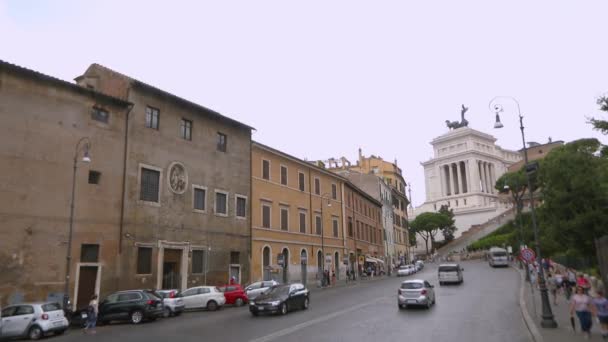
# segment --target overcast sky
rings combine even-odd
[[[495,135],[500,146],[511,149],[521,149],[517,115],[512,111],[503,115],[504,129],[497,131],[492,128],[494,117],[487,105],[495,95],[509,95],[518,98],[525,120],[527,140],[545,143],[549,137],[569,141],[585,137],[598,137],[606,144],[607,138],[592,130],[585,117],[599,114],[595,99],[608,91],[608,1],[466,1],[224,1],[57,1],[0,0],[0,58],[69,81],[82,73],[94,61],[222,113],[257,128],[253,139],[302,158],[317,159],[345,156],[355,162],[359,146],[366,155],[377,154],[391,161],[396,158],[408,181],[412,183],[414,204],[424,202],[424,176],[420,163],[432,157],[431,139],[448,131],[444,120],[460,120],[460,104],[468,105],[470,127]]]

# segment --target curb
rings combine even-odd
[[[543,342],[543,338],[539,331],[538,327],[529,313],[525,299],[525,284],[526,284],[525,280],[524,273],[519,271],[518,269],[513,266],[511,266],[514,270],[520,274],[521,282],[520,288],[519,301],[520,307],[525,324],[534,342]]]

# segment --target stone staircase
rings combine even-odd
[[[502,212],[493,218],[482,224],[478,225],[474,225],[468,230],[462,233],[462,235],[436,251],[439,257],[445,256],[452,252],[458,252],[465,248],[472,243],[484,237],[493,232],[506,223],[515,218],[515,209],[512,208]]]

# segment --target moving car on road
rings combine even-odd
[[[68,320],[65,318],[63,310],[59,304],[50,302],[46,303],[26,303],[7,306],[1,312],[1,338],[27,337],[33,340],[37,340],[50,333],[62,334],[68,329],[69,325]]]
[[[114,321],[128,321],[134,324],[140,324],[145,318],[153,321],[160,317],[164,314],[163,302],[153,290],[129,290],[114,293],[109,295],[99,304],[97,322],[101,324],[105,324]],[[81,313],[82,320],[86,320],[86,310]]]
[[[499,266],[503,266],[508,267],[509,265],[509,261],[508,254],[507,250],[502,248],[497,247],[493,247],[489,249],[488,257],[488,261],[490,266],[494,267]]]
[[[178,316],[184,311],[185,307],[183,300],[178,290],[160,290],[156,291],[159,296],[163,299],[164,315],[165,318],[171,316]]]
[[[248,298],[244,290],[240,285],[237,284],[233,285],[226,285],[219,288],[219,289],[224,295],[226,300],[225,304],[232,304],[236,306],[241,306],[248,303]]]
[[[422,270],[424,267],[424,262],[421,260],[417,260],[415,263],[415,264],[419,270]]]
[[[413,273],[413,269],[410,266],[412,265],[401,265],[397,271],[397,276],[405,276],[409,275]]]
[[[215,286],[200,286],[187,289],[180,294],[183,300],[186,309],[204,308],[210,311],[214,311],[224,305],[226,301],[224,294]]]
[[[427,281],[419,279],[407,280],[403,282],[398,290],[398,307],[401,309],[412,305],[419,306],[423,306],[428,309],[437,302],[436,301],[434,286]]]
[[[245,288],[245,291],[249,300],[252,300],[264,292],[270,289],[270,288],[280,284],[276,281],[272,280],[268,281],[264,281],[256,282],[251,284]]]
[[[261,313],[277,313],[284,315],[297,308],[300,308],[304,310],[308,309],[310,299],[309,290],[301,283],[278,285],[273,287],[266,293],[257,297],[255,300],[251,300],[249,304],[249,310],[253,316],[257,316]]]
[[[464,269],[460,267],[460,265],[456,263],[452,263],[448,264],[440,264],[438,268],[438,276],[439,284],[442,285],[448,283],[456,283],[461,284],[463,281],[463,274],[462,272]]]

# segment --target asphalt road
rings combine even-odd
[[[81,331],[73,330],[60,337],[50,337],[50,341],[127,341],[132,342],[147,341],[219,341],[223,342],[236,341],[252,342],[275,341],[422,341],[467,341],[516,342],[530,341],[518,304],[519,275],[509,268],[492,269],[484,261],[463,262],[465,280],[463,285],[438,286],[435,265],[430,264],[417,274],[403,278],[391,277],[378,280],[364,281],[357,285],[323,290],[312,290],[310,310],[304,311],[294,311],[285,316],[267,316],[253,317],[246,307],[236,308],[227,307],[217,312],[185,312],[181,317],[164,319],[135,326],[128,324],[115,324],[97,328],[97,335],[84,335]],[[399,310],[396,303],[396,295],[400,282],[411,278],[425,279],[435,285],[437,304],[429,310],[423,309]]]

